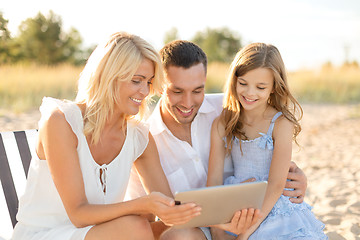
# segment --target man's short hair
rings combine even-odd
[[[203,64],[206,74],[207,70],[207,57],[203,50],[197,45],[191,42],[183,40],[176,40],[166,44],[160,51],[161,59],[166,72],[169,66],[182,67],[186,69],[198,64],[201,63]]]

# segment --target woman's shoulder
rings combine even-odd
[[[148,131],[149,128],[149,124],[146,122],[135,119],[133,118],[131,118],[127,120],[127,124],[128,123],[130,128],[132,128],[136,129],[140,131],[144,131],[142,130]]]
[[[148,139],[149,133],[149,124],[145,122],[134,119],[128,119],[127,122],[128,126],[128,130],[130,130],[135,136],[142,137]]]
[[[67,122],[65,114],[60,108],[56,107],[55,107],[50,109],[45,113],[47,114],[42,114],[41,119],[39,123],[39,127],[40,129],[44,126],[50,127],[54,126],[55,129],[57,125],[60,130],[61,126],[68,126],[70,127],[68,123]]]
[[[76,124],[75,123],[79,117],[73,113],[80,110],[75,103],[69,101],[56,99],[49,97],[44,97],[42,103],[40,107],[41,117],[39,123],[39,129],[41,130],[45,126],[48,128],[54,128],[54,131],[60,132],[66,129],[71,130],[75,132],[74,127]]]
[[[61,108],[62,102],[61,104],[61,100],[49,97],[44,97],[42,101],[42,103],[40,107],[41,116],[39,124],[39,128],[40,127],[46,122],[51,122],[58,123],[62,121],[65,121],[65,115]]]
[[[134,119],[128,119],[127,122],[128,126],[127,127],[128,130],[127,137],[134,146],[135,152],[134,150],[135,156],[134,160],[135,159],[137,159],[145,150],[149,143],[149,138],[150,134],[148,124]]]
[[[44,143],[48,141],[56,141],[59,145],[59,141],[66,141],[70,145],[77,146],[77,140],[76,136],[71,127],[67,121],[64,113],[58,108],[53,108],[46,117],[42,117],[41,122],[39,125],[39,137],[38,141],[39,144],[37,148],[38,154],[41,159],[45,159],[44,148]]]
[[[66,132],[72,132],[71,127],[67,121],[64,113],[59,109],[53,109],[49,114],[47,118],[43,119],[43,123],[40,127],[40,132],[44,129],[49,132],[58,134],[60,135]]]
[[[58,111],[59,110],[66,115],[69,114],[81,112],[80,108],[74,102],[67,100],[62,100],[50,97],[44,97],[41,104],[40,109],[41,115],[47,117],[52,114]]]

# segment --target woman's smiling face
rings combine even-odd
[[[150,91],[150,86],[154,77],[155,72],[154,67],[154,63],[150,60],[145,58],[142,62],[139,67],[130,81],[120,82],[119,105],[120,112],[124,114],[131,115],[136,115],[139,111],[141,104],[144,104],[143,101],[148,95]]]

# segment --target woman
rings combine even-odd
[[[149,96],[159,90],[162,85],[162,68],[158,54],[147,42],[137,36],[124,33],[114,33],[104,45],[99,45],[90,57],[80,78],[77,98],[75,102],[63,101],[45,97],[40,108],[42,115],[39,124],[39,136],[36,147],[37,156],[31,161],[26,191],[21,199],[17,217],[18,221],[12,239],[43,239],[80,240],[105,239],[153,239],[153,235],[149,222],[140,215],[150,214],[157,215],[166,225],[181,224],[200,214],[200,208],[192,204],[176,206],[160,164],[155,143],[147,127],[134,117],[142,118],[146,112],[146,101]],[[142,181],[149,195],[126,202],[122,202],[125,194],[131,168],[133,163],[141,176]]]

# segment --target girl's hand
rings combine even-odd
[[[244,209],[235,213],[230,223],[222,224],[215,225],[210,227],[215,227],[234,233],[238,235],[244,233],[259,220],[260,216],[260,210],[258,209],[254,210],[253,208],[248,208],[250,209]]]
[[[183,224],[187,222],[193,218],[201,214],[201,208],[194,203],[188,203],[179,205],[175,205],[174,199],[168,197],[161,193],[157,192],[151,192],[147,197],[149,201],[150,208],[150,212],[159,218],[165,225],[170,226],[176,225]]]
[[[284,190],[283,193],[286,196],[290,197],[290,201],[294,203],[302,203],[304,200],[305,195],[307,186],[307,179],[305,175],[301,169],[293,162],[291,162],[287,179],[292,180],[290,181],[286,181],[285,189],[286,188],[292,188],[295,190]]]

